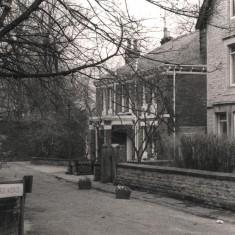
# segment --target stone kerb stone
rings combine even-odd
[[[196,170],[167,167],[151,166],[122,163],[117,165],[117,183],[119,184],[126,185],[134,189],[144,190],[163,194],[175,197],[194,201],[217,207],[221,207],[226,209],[235,210],[235,177],[233,174],[212,172]]]

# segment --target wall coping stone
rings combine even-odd
[[[38,160],[42,161],[40,160],[47,161],[69,161],[69,159],[65,159],[55,158],[44,158],[32,157],[31,160]],[[77,161],[80,159],[71,159],[71,161]]]
[[[215,172],[199,170],[191,169],[180,168],[172,167],[167,167],[151,165],[139,164],[124,163],[121,163],[117,164],[118,169],[119,168],[126,168],[140,170],[144,171],[161,172],[159,173],[174,174],[183,175],[196,177],[212,179],[221,180],[231,181],[235,181],[235,174],[231,173],[227,173]]]

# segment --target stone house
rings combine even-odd
[[[197,23],[196,28],[200,30],[200,40],[201,58],[207,65],[208,74],[207,75],[207,127],[208,133],[214,133],[220,135],[226,135],[233,138],[235,137],[235,0],[204,0]]]
[[[97,158],[101,154],[101,145],[119,145],[122,151],[123,161],[130,161],[135,159],[140,156],[148,159],[155,157],[160,158],[161,142],[163,137],[173,133],[185,133],[190,134],[203,131],[204,133],[206,126],[206,66],[200,64],[200,55],[199,31],[173,39],[165,36],[161,42],[162,45],[149,53],[141,56],[135,39],[133,45],[128,41],[125,57],[126,65],[111,72],[95,82],[96,90],[96,112],[90,119],[90,157]]]

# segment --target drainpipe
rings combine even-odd
[[[97,124],[95,127],[95,156],[96,162],[98,159],[98,128],[99,128]]]
[[[137,102],[137,101],[136,97],[135,97],[135,110],[136,108],[135,113],[137,114],[135,114],[134,118],[135,126],[134,130],[135,134],[135,148],[138,152],[139,144],[139,133],[138,128],[137,117],[136,115],[138,115]],[[138,59],[136,59],[135,64],[135,70],[136,74],[138,70],[138,61],[139,63]],[[135,96],[136,96],[137,96],[136,92],[137,94],[136,86],[137,88],[137,79],[138,78],[134,77],[135,81]],[[137,153],[135,150],[135,159],[139,160],[137,159],[138,155],[137,157]]]

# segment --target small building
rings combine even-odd
[[[196,28],[200,30],[200,46],[204,61],[207,65],[208,74],[207,77],[207,127],[208,133],[212,133],[220,135],[226,135],[233,138],[235,137],[235,26],[235,1],[229,0],[219,0],[215,1],[209,0],[204,0],[197,23]]]
[[[96,112],[90,119],[90,154],[92,158],[97,158],[101,153],[101,148],[103,144],[110,145],[119,145],[122,157],[122,161],[130,161],[139,158],[145,159],[156,158],[161,159],[162,140],[164,142],[164,136],[181,133],[188,134],[193,134],[199,132],[205,132],[206,124],[206,66],[200,64],[200,60],[199,31],[177,38],[165,37],[161,40],[162,45],[149,53],[145,55],[140,55],[136,39],[132,45],[130,40],[128,41],[125,55],[126,65],[114,71],[112,71],[95,83],[96,89]]]

